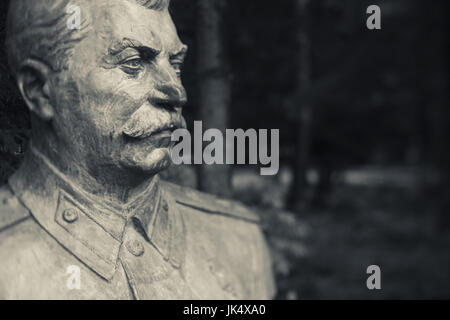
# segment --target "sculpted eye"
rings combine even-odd
[[[183,66],[183,61],[179,60],[174,60],[170,62],[172,63],[171,64],[176,72],[179,77],[181,74],[181,70]]]
[[[131,74],[135,74],[142,70],[143,68],[143,63],[142,59],[138,58],[131,58],[133,59],[129,59],[121,63],[121,67],[124,72]]]

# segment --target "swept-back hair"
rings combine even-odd
[[[67,27],[67,20],[70,15],[66,12],[70,5],[79,3],[85,0],[72,1],[68,0],[11,0],[8,13],[6,35],[6,45],[9,65],[13,74],[16,75],[21,64],[27,59],[31,58],[39,60],[45,63],[55,71],[61,71],[66,68],[68,59],[71,55],[75,44],[81,40],[86,36],[86,21],[82,21],[81,26],[81,30],[72,30]],[[148,9],[161,11],[167,8],[170,4],[170,0],[133,0]],[[132,0],[111,0],[114,1],[134,1]]]

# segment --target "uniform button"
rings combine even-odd
[[[126,246],[129,252],[133,255],[137,257],[143,255],[145,250],[144,247],[140,241],[136,240],[131,240],[126,243]]]
[[[72,208],[73,209],[68,209],[64,210],[63,215],[63,219],[68,223],[72,223],[78,220],[78,214],[77,210]]]
[[[166,200],[163,200],[163,207],[164,211],[168,211],[169,208],[168,204]]]

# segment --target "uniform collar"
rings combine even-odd
[[[40,225],[68,250],[102,277],[108,280],[112,278],[116,270],[125,227],[130,225],[138,230],[141,235],[157,249],[163,257],[177,267],[181,262],[181,252],[176,244],[180,242],[181,231],[180,217],[169,194],[160,187],[160,182],[157,175],[142,193],[130,202],[124,205],[116,204],[92,195],[75,185],[64,175],[43,155],[31,145],[21,168],[10,178],[9,183],[15,194],[30,211]]]

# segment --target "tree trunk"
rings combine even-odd
[[[448,142],[450,139],[450,127],[448,124],[448,120],[450,117],[450,111],[448,107],[450,100],[450,63],[443,57],[447,57],[450,53],[450,37],[447,32],[441,31],[443,53],[440,57],[441,64],[440,67],[443,86],[437,96],[443,96],[440,105],[441,112],[438,112],[440,118],[441,138],[438,143],[439,147],[438,152],[435,156],[440,164],[439,168],[441,181],[440,185],[441,193],[441,204],[439,222],[439,226],[444,233],[448,233],[450,229],[450,151],[448,146]],[[450,5],[448,1],[438,1],[440,14],[441,30],[448,30],[450,23],[446,16],[450,9]]]
[[[231,91],[229,71],[227,67],[223,29],[222,27],[223,23],[226,0],[198,0],[198,62],[200,114],[204,131],[210,128],[215,128],[220,130],[225,134],[228,122],[228,114],[230,101]],[[199,167],[198,174],[198,181],[200,190],[218,195],[227,197],[231,195],[231,167],[224,164],[206,165],[204,164]]]
[[[309,161],[311,141],[312,119],[312,106],[310,101],[302,101],[298,100],[297,104],[299,112],[297,136],[295,150],[294,177],[289,201],[292,208],[298,208],[305,199],[307,188],[308,186],[306,177]],[[311,71],[312,54],[311,53],[311,43],[309,25],[309,16],[308,11],[310,0],[296,0],[299,21],[298,25],[297,36],[299,48],[299,52],[297,89],[296,92],[307,92],[311,87],[312,78]]]

